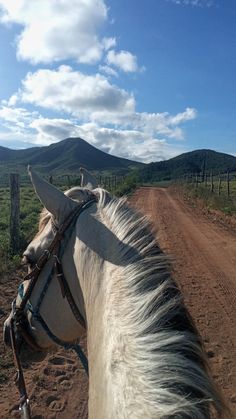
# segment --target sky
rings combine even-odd
[[[136,0],[20,0],[0,0],[0,146],[16,149],[52,144],[68,137],[80,137],[96,147],[111,154],[143,162],[160,161],[192,150],[205,148],[236,155],[236,135],[235,131],[236,107],[236,0],[149,0],[144,2]]]

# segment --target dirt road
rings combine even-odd
[[[236,233],[231,232],[227,229],[212,222],[200,213],[183,202],[173,191],[155,188],[140,188],[131,199],[131,204],[150,217],[158,233],[160,246],[173,258],[173,274],[184,295],[186,303],[204,341],[213,373],[214,378],[222,390],[228,400],[236,418]],[[66,354],[60,349],[57,353],[48,355],[44,361],[34,364],[33,369],[29,368],[26,374],[27,381],[35,418],[52,418],[85,419],[87,415],[86,401],[87,395],[87,380],[78,363],[74,354]],[[11,380],[0,384],[0,418],[18,417],[16,411],[11,409],[18,398]],[[10,303],[16,293],[17,281],[8,280],[0,284],[0,310],[1,324],[9,309]],[[9,360],[9,355],[4,353],[2,359],[5,366],[0,369],[12,378],[14,371]]]

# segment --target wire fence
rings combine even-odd
[[[64,187],[70,188],[74,186],[80,186],[81,182],[81,176],[70,174],[64,174],[62,175],[41,175],[42,178],[58,187]],[[96,177],[99,186],[109,190],[114,190],[121,184],[125,182],[125,176],[121,175],[115,175],[107,176],[101,175]],[[0,188],[10,188],[10,180],[11,174],[6,173],[0,176]],[[32,184],[28,175],[20,175],[19,178],[20,187],[29,186]]]
[[[192,174],[188,174],[181,176],[178,180],[179,182],[186,183],[193,186],[194,188],[203,187],[210,191],[211,193],[215,193],[220,196],[220,195],[224,195],[228,197],[236,197],[236,172],[230,172],[214,174],[213,172],[203,172],[201,173]]]

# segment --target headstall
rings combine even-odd
[[[63,273],[61,261],[64,251],[69,240],[78,217],[83,211],[97,201],[96,195],[92,194],[89,200],[79,203],[76,207],[69,215],[61,226],[58,229],[52,221],[54,237],[48,248],[40,256],[31,272],[24,277],[23,281],[30,281],[24,293],[24,287],[22,282],[19,288],[19,293],[21,301],[18,307],[15,299],[12,304],[12,310],[13,314],[10,323],[10,333],[11,343],[15,364],[17,371],[15,382],[20,394],[20,404],[19,409],[24,419],[31,418],[29,401],[26,389],[22,366],[19,354],[19,342],[23,339],[34,350],[42,350],[32,336],[28,331],[29,327],[26,312],[27,310],[31,311],[32,315],[41,325],[44,330],[51,340],[67,349],[71,349],[75,350],[82,363],[85,370],[88,374],[88,361],[79,344],[66,343],[52,333],[46,322],[40,314],[40,309],[43,299],[52,280],[56,276],[59,282],[63,298],[66,297],[74,316],[83,328],[86,328],[86,322],[76,304],[67,281]],[[30,303],[30,298],[40,274],[47,262],[53,258],[54,262],[51,271],[45,283],[35,307]]]

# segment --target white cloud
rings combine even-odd
[[[34,142],[40,145],[48,145],[52,143],[55,143],[68,137],[74,137],[79,136],[78,126],[70,120],[66,119],[55,119],[45,118],[39,117],[41,118],[36,119],[30,124],[30,128],[36,131]]]
[[[39,70],[34,73],[28,73],[26,77],[22,82],[22,89],[18,93],[18,100],[58,111],[63,111],[83,119],[84,118],[92,118],[105,112],[108,117],[114,114],[129,114],[134,111],[135,101],[132,95],[112,84],[101,74],[91,75],[86,75],[80,72],[73,71],[71,67],[67,66],[60,66],[58,70],[51,70],[45,69]]]
[[[13,126],[24,129],[25,128],[37,117],[39,116],[38,112],[31,112],[23,108],[16,108],[10,107],[3,105],[0,109],[0,120],[1,120],[6,123],[6,127],[9,122],[11,124],[8,126]]]
[[[137,62],[137,57],[129,52],[128,51],[124,51],[116,52],[114,50],[110,50],[107,55],[107,56],[106,60],[109,65],[113,65],[125,72],[137,72],[139,69]]]
[[[100,65],[99,67],[99,71],[100,71],[108,75],[109,76],[111,76],[118,77],[118,73],[112,68],[110,66],[104,65]]]
[[[39,112],[31,112],[23,108],[15,108],[7,106],[3,100],[0,110],[0,140],[6,144],[9,142],[10,144],[14,144],[14,147],[18,148],[17,145],[18,143],[20,148],[24,143],[35,143],[35,136],[30,128],[30,124],[36,119],[40,117]]]
[[[144,132],[148,133],[152,135],[160,135],[165,136],[179,140],[184,139],[184,135],[182,129],[178,125],[182,124],[197,117],[197,111],[192,108],[188,108],[183,112],[175,115],[171,115],[167,112],[159,113],[135,112],[131,115],[126,118],[124,115],[120,116],[120,123],[122,126],[131,127]]]
[[[116,46],[116,38],[112,37],[114,38],[108,38],[104,37],[102,41],[104,48],[106,51],[115,46]]]
[[[216,0],[166,0],[179,5],[183,5],[188,6],[188,5],[192,6],[201,7],[211,7],[215,5],[216,4]]]
[[[173,125],[179,125],[179,124],[196,118],[197,114],[197,111],[193,108],[186,108],[185,112],[179,113],[173,117],[171,117],[170,124]]]
[[[22,89],[9,100],[9,104],[16,102],[16,98],[20,101],[32,104],[55,111],[64,112],[73,117],[85,122],[94,122],[104,125],[115,125],[122,129],[134,129],[150,135],[159,135],[180,140],[184,138],[184,135],[180,125],[189,120],[195,119],[197,114],[195,109],[191,108],[187,108],[184,112],[172,115],[166,112],[162,113],[149,113],[143,112],[139,113],[135,111],[135,100],[133,95],[115,85],[110,83],[106,77],[99,74],[89,76],[82,73],[74,71],[69,66],[60,66],[58,70],[51,70],[43,69],[28,74],[22,83]]]
[[[101,59],[103,52],[115,46],[116,42],[115,38],[102,38],[100,34],[102,27],[108,18],[108,10],[105,4],[104,0],[70,0],[72,1],[62,0],[0,0],[1,21],[4,23],[16,23],[24,27],[17,39],[17,54],[19,59],[30,61],[31,63],[36,64],[41,62],[46,63],[56,62],[68,59],[74,59],[79,62],[93,64],[97,62]]]
[[[109,153],[122,157],[145,162],[156,161],[172,157],[186,150],[180,142],[178,145],[173,144],[169,144],[167,139],[161,136],[161,132],[166,132],[165,137],[173,138],[175,134],[175,129],[181,129],[175,126],[173,132],[165,124],[177,123],[177,119],[183,121],[186,111],[172,117],[168,114],[159,114],[159,125],[155,128],[157,136],[152,129],[148,129],[148,125],[140,126],[136,122],[137,128],[133,124],[130,128],[116,127],[108,127],[93,121],[81,124],[77,119],[53,118],[55,119],[45,118],[36,112],[30,112],[23,108],[12,108],[5,105],[0,108],[1,131],[0,129],[0,140],[6,141],[19,140],[21,144],[28,143],[33,143],[37,145],[48,145],[69,137],[80,137],[102,150]],[[136,121],[139,120],[143,122],[147,114],[139,114],[135,113]]]

